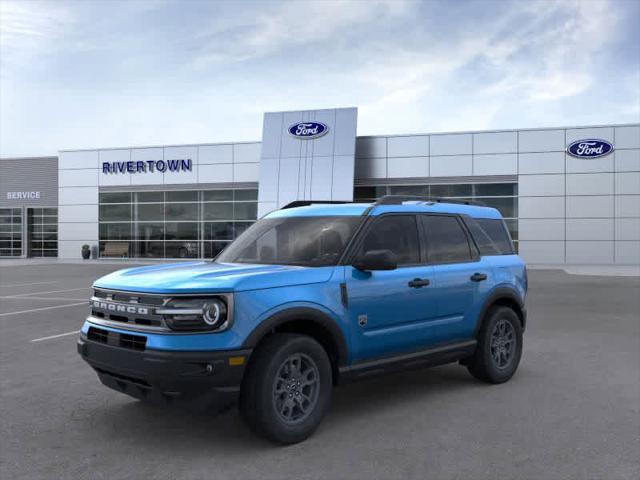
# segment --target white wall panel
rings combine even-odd
[[[624,126],[615,128],[615,149],[624,149],[633,148],[640,149],[640,126]]]
[[[353,157],[356,142],[354,134],[357,129],[357,113],[347,109],[335,109],[335,126],[333,134],[335,139],[333,155],[343,157]]]
[[[58,161],[58,169],[77,169],[100,168],[98,150],[86,150],[84,151],[79,151],[59,152]]]
[[[565,179],[564,175],[559,175],[554,174],[550,175],[520,175],[518,181],[518,191],[520,196],[561,196],[565,194]]]
[[[519,218],[563,218],[565,215],[565,197],[520,197],[518,200],[518,206]]]
[[[124,172],[104,173],[103,167],[103,163],[109,163],[113,162],[126,163],[132,160],[131,157],[131,149],[113,149],[111,150],[100,150],[99,153],[100,168],[99,166],[98,179],[99,185],[104,186],[129,186],[131,183],[131,177],[134,175]]]
[[[220,144],[218,145],[208,145],[198,146],[197,158],[200,165],[205,164],[217,164],[222,163],[224,164],[233,162],[233,144]]]
[[[350,156],[335,156],[333,159],[333,176],[331,198],[334,200],[339,200],[352,201],[353,199],[352,193],[347,197],[344,192],[353,192],[353,164]]]
[[[263,129],[263,138],[261,146],[261,158],[280,158],[280,152],[282,132],[287,128],[283,122],[283,112],[268,112],[264,114]]]
[[[131,161],[151,161],[164,160],[164,149],[161,147],[151,147],[149,148],[137,148],[131,149]],[[153,172],[149,171],[142,173],[128,175],[131,181],[131,185],[160,185],[164,183],[164,173],[154,170]],[[193,170],[197,168],[194,161],[192,165]],[[101,174],[102,177],[107,176]]]
[[[576,218],[609,218],[613,217],[614,211],[614,205],[613,196],[568,196],[566,202],[566,216]]]
[[[577,140],[590,139],[601,139],[613,143],[614,139],[613,137],[614,133],[614,129],[611,127],[596,127],[594,128],[586,128],[568,129],[566,132],[566,141],[568,145]]]
[[[234,163],[260,163],[261,147],[261,143],[244,143],[242,144],[233,144],[233,159]]]
[[[517,174],[517,164],[518,162],[516,154],[474,155],[473,158],[473,175],[512,175]]]
[[[518,143],[517,132],[514,131],[510,132],[477,133],[473,135],[473,154],[479,154],[502,153],[513,153],[517,152],[517,145]]]
[[[564,263],[565,255],[565,245],[563,241],[519,241],[519,254],[527,263],[534,264],[553,264]]]
[[[388,168],[388,177],[392,178],[425,177],[429,176],[429,157],[396,157],[394,158],[389,158],[387,162]]]
[[[523,241],[526,240],[552,240],[561,241],[565,240],[565,224],[564,219],[559,218],[557,219],[520,219],[518,222],[518,238]]]
[[[59,205],[98,204],[98,186],[93,187],[64,187],[58,189],[58,199]]]
[[[457,155],[472,154],[473,134],[446,134],[442,135],[430,135],[430,155],[434,156],[447,155]]]
[[[519,132],[519,152],[552,152],[550,151],[562,152],[566,149],[565,140],[565,134],[564,130],[528,130]]]
[[[355,161],[355,177],[358,179],[387,178],[387,162],[386,158],[357,158]]]
[[[434,177],[447,176],[468,176],[472,175],[472,155],[453,155],[451,156],[434,156],[430,157],[430,176]]]
[[[570,264],[608,264],[613,263],[613,241],[567,241],[566,248],[566,262]]]
[[[640,240],[640,218],[615,218],[615,240]]]
[[[387,141],[388,157],[410,157],[415,156],[424,157],[429,155],[429,136],[425,135],[418,135],[414,136],[409,136],[389,137]]]
[[[258,213],[257,217],[260,218],[269,213],[273,211],[277,210],[277,202],[258,202]]]
[[[305,162],[300,162],[298,158],[291,157],[280,159],[279,182],[279,195],[278,200],[281,206],[299,199],[301,200],[306,198],[303,191],[300,189],[299,180],[301,175],[305,175],[306,171]],[[309,160],[306,167],[311,168],[311,164]],[[305,188],[303,183],[302,188]]]
[[[193,184],[198,182],[198,172],[196,166],[198,162],[198,158],[197,156],[198,150],[196,146],[177,146],[173,147],[164,147],[164,159],[166,163],[172,160],[186,160],[190,159],[192,162],[192,167],[191,171],[182,170],[176,171],[170,171],[168,168],[164,173],[164,184]],[[134,174],[132,177],[139,175],[147,175],[145,174]]]
[[[288,131],[289,127],[297,123],[305,121],[309,121],[309,118],[305,118],[302,112],[285,112],[281,114],[283,117],[281,134],[280,157],[283,158],[304,156],[303,148],[305,148],[308,140],[301,140],[289,134]],[[263,137],[267,132],[263,130]]]
[[[329,133],[314,140],[312,142],[306,141],[305,142],[310,149],[307,150],[307,155],[312,155],[315,157],[327,157],[333,155],[335,135],[338,131],[335,127],[330,127],[335,125],[335,110],[319,110],[311,113],[310,120],[320,122],[330,126],[329,129]]]
[[[566,240],[613,240],[613,221],[611,218],[603,219],[572,219],[566,218]]]
[[[567,195],[609,195],[613,194],[613,174],[609,173],[586,173],[584,174],[567,174],[566,178],[567,188]]]
[[[233,182],[233,164],[206,164],[204,165],[198,165],[198,177],[200,183],[212,183]]]
[[[58,258],[65,259],[82,259],[81,249],[84,244],[87,244],[91,246],[95,245],[97,246],[98,242],[97,238],[90,238],[78,240],[58,240]]]
[[[258,163],[246,163],[242,164],[233,164],[233,182],[257,182],[259,179],[259,172],[260,168]]]
[[[333,158],[330,156],[317,156],[310,160],[308,166],[311,170],[311,180],[310,184],[311,190],[311,199],[331,199],[332,189],[332,178]]]
[[[615,195],[615,215],[618,217],[640,217],[640,195]]]
[[[615,172],[630,171],[640,171],[640,149],[631,149],[629,150],[618,150],[614,152],[615,160]]]
[[[356,137],[356,158],[381,158],[387,156],[387,137]]]
[[[640,241],[614,241],[615,251],[615,263],[618,264],[636,265],[640,264]]]
[[[636,195],[640,194],[640,172],[623,172],[615,174],[615,193],[617,194]]]
[[[81,170],[60,170],[59,173],[58,183],[59,187],[84,186],[89,186],[98,185],[98,169],[83,169]]]
[[[601,172],[614,172],[614,154],[610,154],[603,157],[593,159],[577,158],[570,155],[566,155],[566,165],[567,173],[578,173]]]
[[[98,221],[99,209],[97,203],[92,205],[63,205],[59,206],[58,213],[59,223],[64,223],[85,222],[94,223]]]
[[[60,223],[58,235],[60,240],[73,240],[94,239],[94,243],[98,237],[98,222],[87,222],[85,223]]]
[[[522,174],[565,173],[565,156],[564,152],[543,152],[541,153],[520,153],[518,161],[519,163],[519,173]]]

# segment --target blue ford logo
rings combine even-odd
[[[612,144],[604,140],[594,139],[587,139],[583,140],[579,140],[572,143],[567,147],[567,153],[575,157],[582,158],[596,158],[604,156],[612,152],[614,148]]]
[[[298,138],[305,139],[312,139],[317,138],[327,133],[329,129],[327,125],[319,122],[302,122],[291,125],[288,130],[291,135]]]

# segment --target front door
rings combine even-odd
[[[398,257],[398,268],[390,271],[361,271],[351,266],[345,268],[350,326],[352,335],[353,357],[355,361],[392,355],[400,352],[419,349],[432,342],[430,322],[436,315],[436,298],[429,284],[433,276],[433,268],[424,264],[415,215],[382,215],[373,221],[366,232],[356,254],[356,258],[369,250],[390,250]]]

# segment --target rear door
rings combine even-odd
[[[440,342],[445,342],[465,339],[473,337],[476,322],[474,311],[488,289],[489,279],[491,271],[487,262],[481,258],[461,219],[454,215],[420,215],[419,218],[426,244],[428,262],[434,269],[434,280],[433,291],[437,297],[437,318],[439,326],[436,333]]]

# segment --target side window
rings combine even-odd
[[[476,219],[477,222],[492,242],[493,244],[500,254],[512,254],[514,250],[507,228],[503,221],[498,219]]]
[[[436,264],[466,262],[472,259],[471,252],[467,236],[462,226],[456,217],[448,216],[420,215],[420,221],[422,222],[426,235],[428,258],[429,263]]]
[[[418,232],[415,216],[395,215],[379,217],[365,235],[360,252],[361,255],[370,250],[389,250],[396,254],[398,261],[398,265],[408,265],[420,263],[420,252]]]

